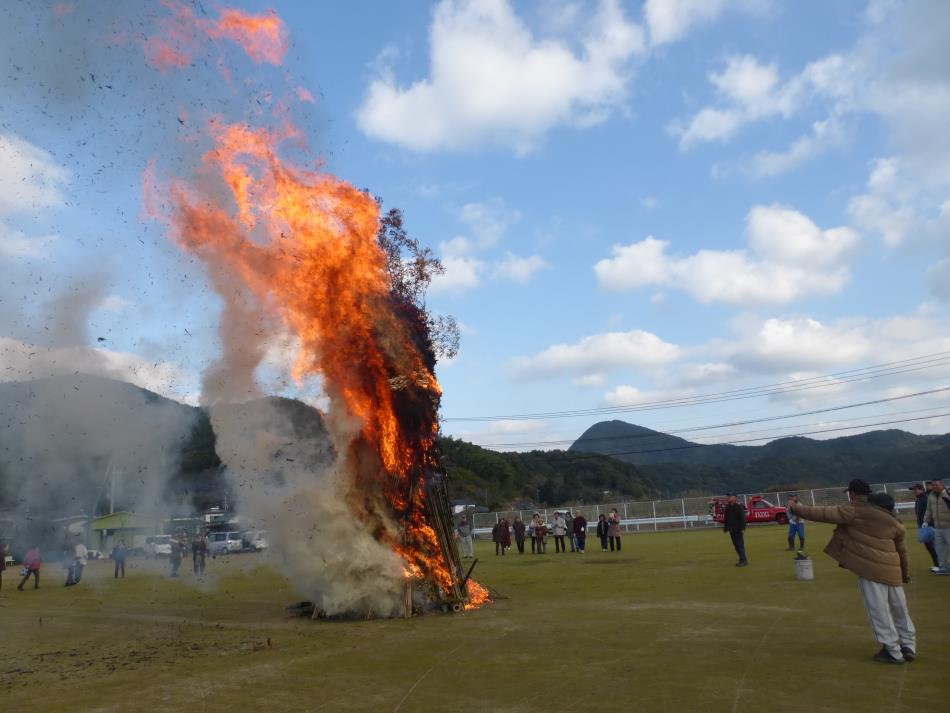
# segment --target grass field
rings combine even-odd
[[[164,579],[151,563],[136,563],[124,581],[112,581],[109,561],[91,563],[81,586],[64,589],[61,567],[45,565],[41,590],[15,591],[15,571],[7,571],[0,606],[0,709],[43,713],[89,711],[207,711],[289,713],[316,711],[770,711],[937,711],[950,699],[950,637],[946,632],[950,579],[929,575],[924,547],[911,542],[913,581],[906,588],[919,639],[919,661],[900,667],[871,662],[876,648],[853,577],[819,552],[830,536],[830,527],[808,526],[816,573],[815,582],[796,582],[791,554],[784,552],[784,529],[774,525],[754,528],[746,535],[751,567],[737,570],[728,537],[715,530],[626,536],[622,555],[603,554],[596,546],[583,556],[553,554],[497,557],[481,543],[476,577],[504,595],[488,608],[456,615],[432,615],[408,621],[324,622],[286,618],[282,605],[300,597],[255,554],[211,561],[211,576],[205,584]]]

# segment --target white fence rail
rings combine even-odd
[[[716,525],[712,519],[711,506],[714,495],[664,500],[634,501],[589,505],[568,505],[556,508],[541,508],[534,510],[512,510],[472,514],[475,536],[490,536],[493,527],[503,517],[511,524],[517,515],[528,524],[536,511],[547,524],[552,521],[554,513],[569,510],[573,513],[580,513],[587,519],[590,530],[594,528],[600,513],[607,514],[614,508],[619,512],[623,531],[633,533],[650,531],[679,530]],[[738,496],[744,503],[757,494],[774,505],[785,506],[790,495],[797,494],[804,505],[832,505],[847,502],[847,496],[843,485],[839,487],[765,493],[749,493]],[[872,491],[886,492],[894,498],[898,515],[904,518],[913,513],[915,495],[909,490],[914,481],[903,482],[871,484]]]

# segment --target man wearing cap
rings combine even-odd
[[[915,511],[918,527],[921,528],[924,524],[927,507],[928,496],[931,491],[931,481],[926,481],[926,489],[919,483],[912,486],[911,490],[915,495]],[[935,572],[939,572],[939,561],[933,540],[927,540],[924,544],[932,560],[933,564],[930,571]]]
[[[948,549],[950,549],[950,495],[945,488],[942,479],[933,479],[931,483],[931,490],[927,499],[927,508],[925,512],[925,519],[934,529],[934,545],[938,558],[938,564],[939,570],[935,573],[943,575],[950,575],[950,567],[948,567]]]
[[[910,617],[902,585],[910,581],[905,544],[905,529],[895,515],[883,503],[873,504],[867,500],[872,491],[867,483],[855,478],[848,485],[849,503],[840,506],[810,507],[798,503],[791,506],[795,514],[809,520],[836,524],[832,538],[824,551],[843,567],[855,573],[873,631],[882,648],[873,658],[882,663],[900,664],[916,659],[916,632]]]

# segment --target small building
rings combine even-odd
[[[121,511],[95,518],[90,527],[90,543],[92,547],[108,554],[120,539],[125,541],[127,547],[134,550],[144,546],[145,539],[160,532],[159,527],[160,521],[156,518],[125,511]]]

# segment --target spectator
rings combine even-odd
[[[535,542],[537,555],[545,553],[546,545],[545,539],[547,532],[547,527],[538,513],[534,513],[533,521]]]
[[[863,480],[853,479],[847,489],[851,502],[840,506],[810,507],[797,504],[791,506],[797,514],[809,520],[836,524],[832,538],[824,551],[842,566],[857,575],[860,590],[875,637],[882,647],[873,657],[877,662],[899,664],[916,659],[916,638],[914,626],[910,618],[902,584],[910,581],[904,540],[905,529],[893,512],[893,499],[882,493],[871,496],[870,487]]]
[[[176,535],[171,538],[170,543],[170,560],[171,570],[170,575],[172,578],[176,578],[181,564],[184,552],[184,545],[181,539],[178,538],[181,536]]]
[[[556,550],[556,553],[560,552],[561,553],[566,552],[565,537],[567,530],[566,521],[562,513],[556,511],[554,519],[553,527]]]
[[[23,561],[23,568],[24,572],[23,577],[17,589],[23,591],[24,586],[32,574],[34,578],[34,589],[38,589],[40,580],[40,572],[42,561],[41,553],[39,548],[34,546],[26,552]]]
[[[518,553],[522,555],[525,553],[525,543],[526,527],[519,514],[515,518],[514,522],[512,526]]]
[[[84,544],[80,541],[73,546],[72,553],[72,557],[67,568],[67,579],[65,583],[66,588],[80,583],[81,581],[84,568],[87,563],[88,550]]]
[[[6,569],[6,557],[8,553],[9,549],[8,545],[6,543],[0,542],[0,591],[2,591],[3,573]]]
[[[207,541],[203,535],[197,534],[192,543],[193,568],[195,576],[203,576],[205,571],[207,554]]]
[[[502,527],[503,545],[506,550],[510,550],[511,546],[511,528],[507,518],[502,518],[502,522],[503,528]]]
[[[506,527],[505,521],[503,519],[495,523],[492,529],[492,538],[495,544],[495,552],[496,556],[505,554],[505,540],[504,531]]]
[[[934,529],[934,547],[938,557],[938,569],[936,574],[943,575],[950,575],[950,566],[948,566],[948,549],[950,549],[950,495],[945,488],[942,479],[934,479],[931,483],[931,490],[927,500],[927,508],[925,512],[925,519]]]
[[[120,570],[123,579],[125,576],[125,569],[127,550],[124,540],[120,539],[113,549],[112,553],[112,557],[114,561],[114,578],[119,578]]]
[[[564,513],[565,524],[567,537],[570,539],[570,550],[572,553],[576,552],[576,540],[574,536],[574,518],[570,510],[569,510]]]
[[[617,553],[621,551],[621,528],[619,514],[616,509],[611,509],[609,516],[607,520],[608,530],[609,548],[612,553],[616,549]]]
[[[748,565],[744,542],[744,531],[746,527],[746,516],[744,508],[737,501],[736,494],[728,494],[727,504],[724,510],[724,526],[723,531],[729,533],[734,547],[739,559],[736,566],[743,567]]]
[[[799,502],[798,495],[794,494],[789,498],[789,504],[786,508],[788,519],[788,551],[794,550],[794,544],[796,533],[799,540],[799,549],[804,549],[805,535],[805,528],[803,520],[793,512],[792,505]]]
[[[915,496],[915,511],[918,529],[922,527],[924,524],[927,507],[928,497],[932,489],[932,485],[931,481],[926,481],[926,492],[922,484],[915,484],[911,489]],[[924,544],[932,561],[931,572],[939,572],[939,559],[934,544],[933,540],[928,540]]]
[[[597,528],[596,529],[597,535],[600,540],[603,552],[608,552],[608,536],[609,528],[606,517],[602,512],[598,516]]]
[[[574,515],[572,522],[573,534],[573,538],[576,543],[577,551],[582,554],[585,553],[586,543],[586,535],[587,521],[580,512]]]
[[[528,527],[528,536],[531,538],[532,554],[536,554],[537,536],[536,532],[538,524],[538,513],[535,513],[532,518],[531,522]]]
[[[456,531],[459,543],[462,558],[470,558],[474,556],[473,535],[472,527],[467,518],[467,515],[463,513],[457,526]]]

